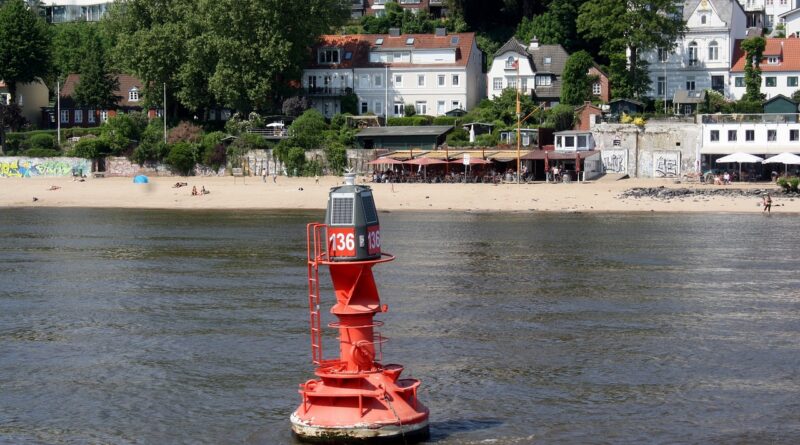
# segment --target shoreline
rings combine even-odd
[[[745,183],[720,186],[691,183],[678,183],[665,179],[642,179],[604,180],[564,184],[533,183],[525,184],[388,184],[364,182],[360,175],[357,183],[372,186],[379,211],[419,211],[485,213],[726,213],[761,213],[760,199],[755,195],[741,196],[737,194],[690,194],[664,198],[642,197],[622,197],[623,193],[638,188],[687,189],[694,191],[715,190],[766,190],[772,192],[773,212],[781,214],[800,214],[800,195],[783,196],[774,183]],[[72,177],[34,178],[0,178],[0,208],[118,208],[164,210],[325,210],[329,188],[342,184],[341,177],[320,177],[319,184],[312,178],[296,178],[278,177],[275,184],[270,177],[265,183],[260,177],[235,178],[231,177],[152,177],[149,184],[134,184],[131,177],[87,178],[85,182],[73,181]],[[207,188],[209,195],[191,196],[192,186]],[[173,189],[175,182],[187,182],[188,186]]]

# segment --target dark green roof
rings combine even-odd
[[[366,128],[359,132],[356,137],[369,137],[392,136],[400,137],[403,136],[440,136],[452,130],[454,126],[387,126],[383,127],[372,127]]]

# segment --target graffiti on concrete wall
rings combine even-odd
[[[5,177],[9,178],[18,177],[22,178],[27,177],[40,177],[71,176],[73,171],[85,174],[91,173],[91,161],[81,158],[40,158],[18,157],[0,157],[0,177]]]
[[[653,167],[654,177],[659,178],[676,178],[680,176],[680,157],[681,153],[678,151],[655,151],[653,154]]]
[[[601,156],[604,170],[608,173],[627,173],[627,149],[612,149],[610,150],[603,150]]]

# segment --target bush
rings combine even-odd
[[[88,137],[90,138],[83,138],[76,144],[74,148],[67,153],[68,156],[73,157],[79,157],[89,159],[93,159],[105,154],[109,153],[110,149],[108,141],[103,138]]]
[[[168,145],[161,142],[155,143],[142,143],[134,150],[131,156],[131,160],[142,166],[146,162],[158,162],[164,159],[169,153],[170,149]]]
[[[433,119],[429,116],[406,116],[404,117],[393,117],[388,119],[387,124],[389,126],[423,126],[430,125]]]
[[[295,176],[302,174],[304,171],[304,166],[306,162],[305,152],[302,148],[298,147],[292,147],[288,149],[284,163],[289,174]]]
[[[203,133],[202,128],[187,121],[181,121],[177,126],[169,130],[167,137],[167,142],[170,144],[174,144],[180,142],[198,143],[201,141]]]
[[[23,152],[24,156],[33,157],[59,157],[62,153],[58,150],[42,148],[32,148]]]
[[[405,105],[404,106],[404,115],[408,117],[410,117],[416,115],[416,109],[414,105],[412,104],[407,104]]]
[[[733,107],[733,111],[737,113],[763,113],[763,103],[760,101],[748,101],[743,99],[735,103]]]
[[[182,175],[187,176],[193,172],[196,162],[195,155],[196,151],[194,146],[192,144],[185,142],[180,142],[172,145],[166,160],[168,165],[174,170]]]
[[[347,154],[346,147],[342,144],[334,142],[328,144],[325,149],[325,152],[327,163],[331,173],[338,176],[342,174],[347,165]]]
[[[445,116],[438,116],[432,119],[434,120],[432,121],[433,125],[451,125],[455,126],[457,123],[459,118],[455,117]]]
[[[468,132],[462,128],[456,128],[451,132],[447,135],[446,140],[447,144],[454,147],[465,146],[470,145],[469,138],[469,132]]]
[[[798,192],[798,187],[800,187],[800,178],[796,177],[784,178],[786,177],[782,177],[777,180],[777,185],[781,187],[784,192]]]
[[[283,102],[282,107],[282,111],[284,115],[296,117],[299,116],[308,109],[310,108],[310,104],[306,96],[295,96],[287,99]]]

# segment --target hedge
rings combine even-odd
[[[423,126],[430,125],[433,120],[434,119],[430,116],[417,115],[419,116],[392,117],[388,119],[387,124],[389,126]]]

